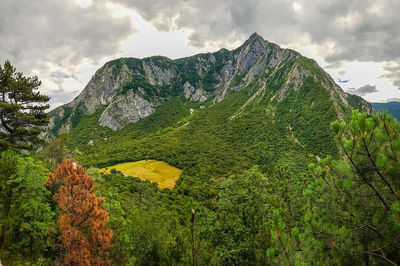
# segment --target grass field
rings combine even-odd
[[[143,180],[149,180],[152,182],[157,182],[160,188],[172,188],[182,172],[183,171],[162,161],[150,160],[142,160],[142,161],[123,163],[115,165],[100,169],[100,172],[105,172],[110,173],[110,170],[114,168],[128,176],[138,177]]]

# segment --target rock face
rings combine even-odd
[[[271,98],[282,102],[291,92],[301,90],[305,79],[310,78],[314,79],[322,89],[327,90],[334,104],[339,120],[343,115],[341,106],[349,107],[348,94],[344,93],[328,74],[321,69],[314,61],[305,58],[295,51],[281,48],[277,45],[265,40],[255,33],[237,49],[230,51],[222,49],[214,53],[201,54],[190,57],[173,60],[163,57],[153,57],[141,59],[131,58],[121,58],[107,63],[97,71],[80,95],[71,102],[57,108],[51,112],[49,139],[65,131],[73,129],[83,116],[100,112],[98,120],[100,125],[118,130],[153,113],[159,105],[173,97],[181,97],[189,101],[204,103],[202,106],[219,103],[232,93],[248,86],[256,86],[255,95],[249,95],[248,104],[260,95],[264,95],[266,90],[274,90],[276,94]],[[370,105],[360,98],[355,101],[352,97],[352,102],[357,102],[357,106],[367,112],[372,112]],[[280,77],[278,81],[274,80],[276,76]]]
[[[122,66],[119,72],[115,73],[113,67],[106,64],[104,67],[97,71],[88,84],[79,96],[70,103],[71,107],[76,107],[79,103],[83,103],[86,109],[88,114],[92,114],[99,108],[110,103],[113,99],[117,92],[121,90],[122,86],[132,78],[132,74],[126,65]]]
[[[138,94],[132,91],[128,91],[126,95],[119,95],[112,101],[101,115],[99,121],[100,125],[109,127],[114,130],[120,129],[124,127],[129,123],[136,122],[141,119],[151,114],[155,111],[156,105],[148,101]]]

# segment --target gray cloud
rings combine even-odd
[[[348,92],[348,93],[360,96],[364,96],[371,93],[377,92],[377,90],[376,86],[369,85],[365,85],[357,89],[349,89],[345,91]]]
[[[68,74],[60,71],[50,72],[50,77],[54,80],[62,82],[63,80],[71,78],[78,80],[74,75]]]
[[[59,83],[58,88],[58,89],[54,91],[50,91],[50,92],[46,94],[50,97],[50,99],[49,103],[51,107],[50,110],[62,104],[68,103],[68,102],[72,101],[75,97],[81,90],[81,88],[79,88],[73,91],[71,91],[64,89],[63,85]]]
[[[291,1],[286,0],[276,1],[252,0],[245,1],[237,0],[224,0],[220,1],[208,0],[167,0],[163,1],[153,0],[138,0],[134,1],[126,0],[116,0],[120,3],[135,10],[146,20],[161,30],[167,31],[177,29],[188,29],[193,30],[189,37],[190,45],[201,47],[207,43],[220,44],[228,44],[232,41],[244,40],[250,36],[250,34],[256,31],[261,34],[264,38],[277,41],[289,39],[300,35],[290,26],[296,24],[297,19],[293,9]]]
[[[398,87],[400,90],[400,61],[399,59],[398,63],[393,64],[393,62],[389,62],[389,64],[383,64],[383,67],[386,71],[386,73],[381,76],[385,78],[386,78],[391,81],[392,81],[394,86]]]
[[[389,99],[388,99],[385,101],[386,103],[391,102],[400,102],[400,98],[391,98]]]
[[[56,78],[64,79],[68,78],[72,78],[74,76],[58,71],[54,72],[53,71],[50,75],[51,77]]]
[[[29,65],[30,68],[39,67],[43,68],[49,62],[56,65],[67,66],[78,64],[84,60],[97,61],[106,55],[115,54],[120,50],[120,41],[133,31],[129,18],[114,18],[106,8],[95,0],[89,8],[80,8],[73,0],[63,1],[42,0],[38,1],[22,0],[16,1],[0,0],[1,19],[0,38],[0,60],[9,59],[22,67]]]
[[[51,80],[59,86],[64,79],[75,76],[77,71],[76,66],[83,62],[97,63],[106,56],[113,56],[121,50],[120,42],[134,31],[129,17],[117,18],[113,17],[110,11],[99,1],[93,1],[92,5],[86,8],[79,7],[73,0],[56,1],[50,0],[33,1],[27,0],[10,1],[6,0],[0,0],[0,59],[1,65],[7,58],[19,70],[27,74],[34,70],[41,72],[39,78]],[[61,90],[57,97],[68,97],[68,93]],[[54,72],[54,69],[63,69],[62,72]],[[52,90],[57,88],[48,88]]]
[[[398,13],[400,9],[400,2],[395,0],[372,1],[370,0],[338,0],[336,1],[315,1],[305,9],[304,22],[299,21],[302,29],[309,33],[313,42],[320,44],[325,42],[329,42],[333,45],[325,59],[331,62],[345,60],[349,61],[354,60],[379,62],[385,60],[393,60],[393,58],[400,58],[400,38],[393,38],[400,35],[400,28],[396,26],[399,24],[400,20]]]
[[[312,42],[324,46],[330,45],[325,58],[330,62],[345,60],[382,61],[400,57],[400,29],[399,25],[400,21],[398,14],[400,10],[400,2],[396,0],[384,0],[380,1],[366,0],[285,0],[275,1],[253,0],[246,1],[236,0],[223,0],[219,1],[209,0],[168,0],[164,1],[152,0],[116,0],[119,2],[138,11],[144,18],[161,30],[170,30],[178,28],[188,28],[194,31],[189,37],[192,45],[201,46],[208,41],[228,41],[233,38],[247,38],[254,30],[267,39],[284,44],[298,41],[299,37],[310,38]],[[294,7],[299,7],[297,13]]]

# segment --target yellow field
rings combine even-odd
[[[182,172],[183,171],[162,161],[150,160],[142,160],[142,161],[123,163],[112,166],[105,168],[100,169],[100,172],[105,172],[109,173],[112,167],[128,176],[138,177],[143,180],[149,179],[152,182],[157,182],[160,188],[172,188]]]

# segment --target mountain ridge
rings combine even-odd
[[[223,100],[231,93],[249,85],[254,79],[258,79],[259,90],[253,98],[271,88],[271,84],[266,84],[279,73],[283,85],[272,99],[277,97],[278,101],[282,100],[289,90],[296,90],[301,87],[305,78],[311,74],[320,76],[323,82],[322,86],[329,90],[331,99],[338,98],[333,102],[339,119],[343,121],[343,113],[338,105],[344,105],[347,109],[349,95],[343,92],[325,72],[313,60],[303,63],[307,60],[297,52],[289,49],[282,49],[277,45],[265,40],[257,33],[253,33],[242,45],[231,51],[223,49],[213,53],[205,53],[173,60],[165,57],[157,56],[140,59],[134,58],[121,58],[108,62],[96,72],[82,92],[72,102],[54,109],[51,113],[50,130],[50,138],[75,127],[83,115],[91,115],[101,108],[105,108],[98,121],[100,125],[116,130],[122,129],[130,123],[134,123],[153,113],[160,105],[171,97],[183,97],[186,101],[211,104],[215,104]],[[367,103],[360,99],[356,99],[363,109],[372,112]],[[287,72],[277,73],[283,69]],[[316,68],[318,73],[312,73]]]
[[[400,102],[398,101],[392,101],[383,103],[379,102],[370,102],[370,103],[376,111],[385,110],[392,114],[393,117],[400,121]]]

